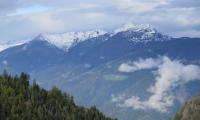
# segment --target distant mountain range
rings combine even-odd
[[[150,25],[140,25],[128,24],[112,32],[105,32],[101,30],[82,32],[72,32],[60,34],[41,34],[33,39],[22,44],[9,47],[0,52],[0,68],[2,72],[5,68],[12,73],[26,72],[31,74],[37,81],[42,86],[48,89],[53,86],[57,86],[64,91],[68,92],[74,96],[76,103],[86,106],[96,105],[102,111],[107,115],[118,118],[122,120],[167,120],[172,117],[184,102],[197,94],[200,90],[200,75],[198,77],[200,61],[200,38],[189,38],[185,37],[179,38],[175,38],[162,34]]]

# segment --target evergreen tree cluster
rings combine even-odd
[[[184,106],[182,107],[181,111],[177,113],[174,119],[175,120],[200,120],[200,95],[196,97],[191,101],[190,102],[186,102]]]
[[[73,102],[73,97],[65,93],[63,93],[58,89],[55,87],[48,91],[42,88],[37,84],[34,82],[31,86],[29,83],[29,75],[22,73],[18,76],[14,76],[14,77],[4,72],[0,77],[0,120],[116,120],[114,119],[105,117],[102,113],[97,110],[95,106],[90,108],[86,108],[75,105],[74,100]]]

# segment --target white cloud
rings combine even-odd
[[[5,15],[11,12],[15,11],[18,6],[17,1],[3,0],[1,0],[0,3],[0,16]]]
[[[157,59],[149,58],[147,59],[140,59],[137,61],[126,63],[121,64],[119,68],[118,67],[118,71],[123,72],[132,72],[145,69],[151,69],[157,67],[160,63],[161,62],[160,59]]]
[[[171,91],[172,90],[176,87],[180,85],[183,85],[191,81],[196,80],[200,80],[200,68],[199,66],[190,64],[191,65],[186,65],[177,60],[172,60],[167,57],[164,57],[159,60],[150,58],[145,60],[140,60],[140,62],[133,62],[143,65],[142,62],[143,61],[145,66],[147,60],[155,61],[153,62],[148,62],[151,63],[156,63],[155,66],[151,65],[154,67],[156,66],[157,70],[155,72],[156,77],[155,80],[155,84],[149,87],[148,92],[152,94],[147,100],[141,100],[139,97],[135,96],[130,97],[124,100],[121,104],[121,106],[127,107],[131,107],[135,109],[153,109],[162,112],[166,112],[168,108],[172,106],[175,99],[176,98]],[[133,67],[137,68],[137,64],[135,64],[131,67]],[[133,72],[137,70],[142,70],[140,69],[134,69]],[[148,69],[151,67],[142,67]],[[157,62],[157,61],[161,61],[162,62]]]
[[[117,7],[117,9],[125,11],[123,12],[132,13],[137,13],[137,14],[141,13],[154,11],[157,7],[163,5],[167,4],[167,2],[166,2],[167,0],[154,0],[150,1],[140,0],[110,0],[112,1],[108,1],[112,4]]]
[[[80,3],[80,5],[79,5],[81,9],[88,9],[99,8],[101,6],[99,4],[91,3]]]
[[[8,62],[5,60],[1,62],[5,65],[8,65]]]
[[[186,30],[182,31],[175,32],[177,33],[173,35],[176,37],[199,37],[200,33],[200,31],[196,30]]]
[[[170,5],[173,6],[186,8],[187,7],[191,8],[198,7],[200,6],[200,1],[194,0],[171,0]]]
[[[189,16],[179,16],[175,18],[175,21],[179,24],[183,26],[196,25],[200,25],[200,18],[197,17],[197,18]]]
[[[125,96],[125,94],[117,96],[114,95],[111,95],[113,103],[114,102],[116,102],[124,100]]]
[[[58,18],[56,18],[56,16],[52,13],[44,13],[40,14],[35,14],[28,16],[24,16],[27,21],[29,21],[30,24],[32,24],[32,27],[40,31],[45,32],[59,31],[63,29],[64,29],[64,25],[63,21]]]

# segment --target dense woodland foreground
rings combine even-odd
[[[105,117],[105,116],[94,107],[89,108],[89,109],[75,105],[73,98],[69,95],[65,93],[62,93],[59,89],[55,88],[55,87],[48,91],[38,86],[35,82],[31,85],[30,86],[29,79],[29,75],[22,73],[18,76],[14,76],[14,77],[4,72],[0,77],[0,120],[116,120],[114,119]]]

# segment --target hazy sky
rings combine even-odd
[[[30,38],[40,33],[57,33],[71,31],[82,31],[96,29],[101,29],[109,31],[119,27],[124,24],[131,22],[137,24],[151,24],[160,31],[164,33],[168,34],[172,36],[181,36],[200,37],[200,0],[0,0],[0,42],[11,40],[18,40]]]

